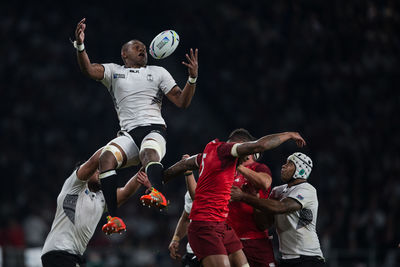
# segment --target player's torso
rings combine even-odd
[[[309,202],[305,208],[304,206],[301,210],[286,214],[275,215],[275,224],[280,242],[280,248],[281,252],[288,254],[315,255],[322,256],[318,237],[316,231],[316,225],[318,213],[318,200],[316,194],[312,201]],[[278,200],[282,200],[288,197],[295,188],[296,187],[287,187],[287,185],[282,185],[275,194]],[[304,187],[313,187],[309,184],[305,183],[297,186]],[[299,194],[297,197],[301,197]]]
[[[162,100],[164,95],[162,91],[159,87],[162,78],[158,66],[148,66],[140,68],[125,68],[121,66],[115,69],[112,75],[112,86],[110,89],[110,93],[113,99],[115,107],[121,123],[121,128],[128,130],[139,125],[144,125],[152,123],[159,124],[163,124],[165,123],[161,116],[161,110]]]
[[[53,225],[44,249],[49,250],[65,250],[75,254],[83,254],[90,239],[93,235],[97,225],[102,215],[105,208],[105,202],[104,197],[101,191],[94,193],[90,191],[87,188],[76,194],[69,194],[66,192],[59,194],[57,201],[57,209]]]
[[[230,197],[230,191],[233,182],[237,159],[233,157],[221,157],[218,152],[218,148],[223,142],[213,142],[208,143],[203,153],[202,160],[199,169],[199,177],[196,189],[191,215],[193,220],[218,221],[224,221],[228,214],[227,204]]]

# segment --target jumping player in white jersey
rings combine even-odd
[[[115,190],[117,185],[116,170],[122,166],[126,166],[142,164],[152,184],[157,186],[161,183],[163,167],[160,162],[166,153],[166,124],[161,115],[161,106],[163,94],[179,108],[187,108],[190,104],[195,91],[198,69],[198,50],[190,49],[190,55],[186,54],[187,62],[181,62],[188,68],[189,78],[182,91],[168,71],[158,66],[148,66],[146,46],[140,40],[132,40],[122,45],[121,54],[124,65],[91,63],[84,45],[86,24],[84,18],[78,23],[75,33],[76,40],[73,44],[77,50],[77,58],[81,71],[92,79],[102,82],[107,88],[113,100],[119,119],[121,130],[118,138],[111,141],[104,149],[100,157],[99,169],[102,188],[111,217],[116,215],[116,197]],[[167,207],[167,201],[161,193],[152,187],[149,194],[141,197],[142,202],[147,205],[162,208]]]
[[[318,209],[318,201],[316,189],[306,181],[311,172],[313,165],[312,160],[303,153],[297,152],[289,156],[286,163],[282,166],[281,173],[281,178],[286,184],[279,186],[273,188],[269,199],[261,199],[243,192],[239,187],[232,187],[231,196],[231,201],[242,201],[258,209],[255,220],[259,222],[259,227],[268,228],[274,221],[279,239],[279,249],[282,255],[280,266],[284,267],[293,266],[303,267],[316,266],[324,266],[325,263],[316,230],[316,226]]]
[[[103,194],[100,188],[98,165],[99,159],[102,149],[99,149],[89,160],[82,164],[69,176],[64,183],[60,193],[57,198],[57,209],[53,223],[42,250],[42,262],[44,267],[71,266],[83,266],[84,260],[82,256],[87,246],[106,207]],[[128,181],[125,186],[116,190],[118,206],[122,204],[137,191],[141,184],[148,186],[149,182],[144,172],[138,172],[135,176]],[[113,228],[105,229],[108,234],[122,231],[125,229],[125,225],[114,224]]]

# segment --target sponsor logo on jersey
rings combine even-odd
[[[139,73],[139,70],[130,70],[131,73]]]
[[[153,81],[153,77],[152,74],[147,74],[147,80],[149,81]]]
[[[125,74],[122,74],[114,73],[113,76],[114,79],[120,78],[125,79]]]

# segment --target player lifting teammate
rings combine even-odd
[[[161,67],[147,65],[147,54],[146,47],[140,40],[132,40],[122,45],[121,54],[124,65],[91,63],[84,45],[86,24],[83,18],[76,27],[74,45],[77,50],[77,58],[81,71],[92,79],[102,82],[107,88],[113,100],[118,116],[121,128],[117,138],[112,140],[104,149],[99,160],[100,179],[110,215],[109,219],[117,223],[120,219],[115,217],[117,206],[116,198],[117,176],[116,169],[133,165],[142,164],[152,184],[159,186],[164,166],[160,163],[166,152],[166,124],[161,115],[161,106],[163,94],[179,108],[187,108],[190,104],[195,91],[198,69],[198,50],[190,49],[190,55],[186,54],[187,62],[181,62],[188,67],[189,78],[182,91],[168,71]],[[152,186],[149,194],[141,197],[142,203],[164,209],[167,205],[165,197]]]

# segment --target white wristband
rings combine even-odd
[[[189,76],[188,80],[189,84],[195,84],[197,80],[197,77],[193,78]]]
[[[78,52],[83,52],[81,51],[85,50],[85,48],[84,43],[80,44],[76,44],[78,43],[75,41],[73,43],[74,48],[76,48]]]

